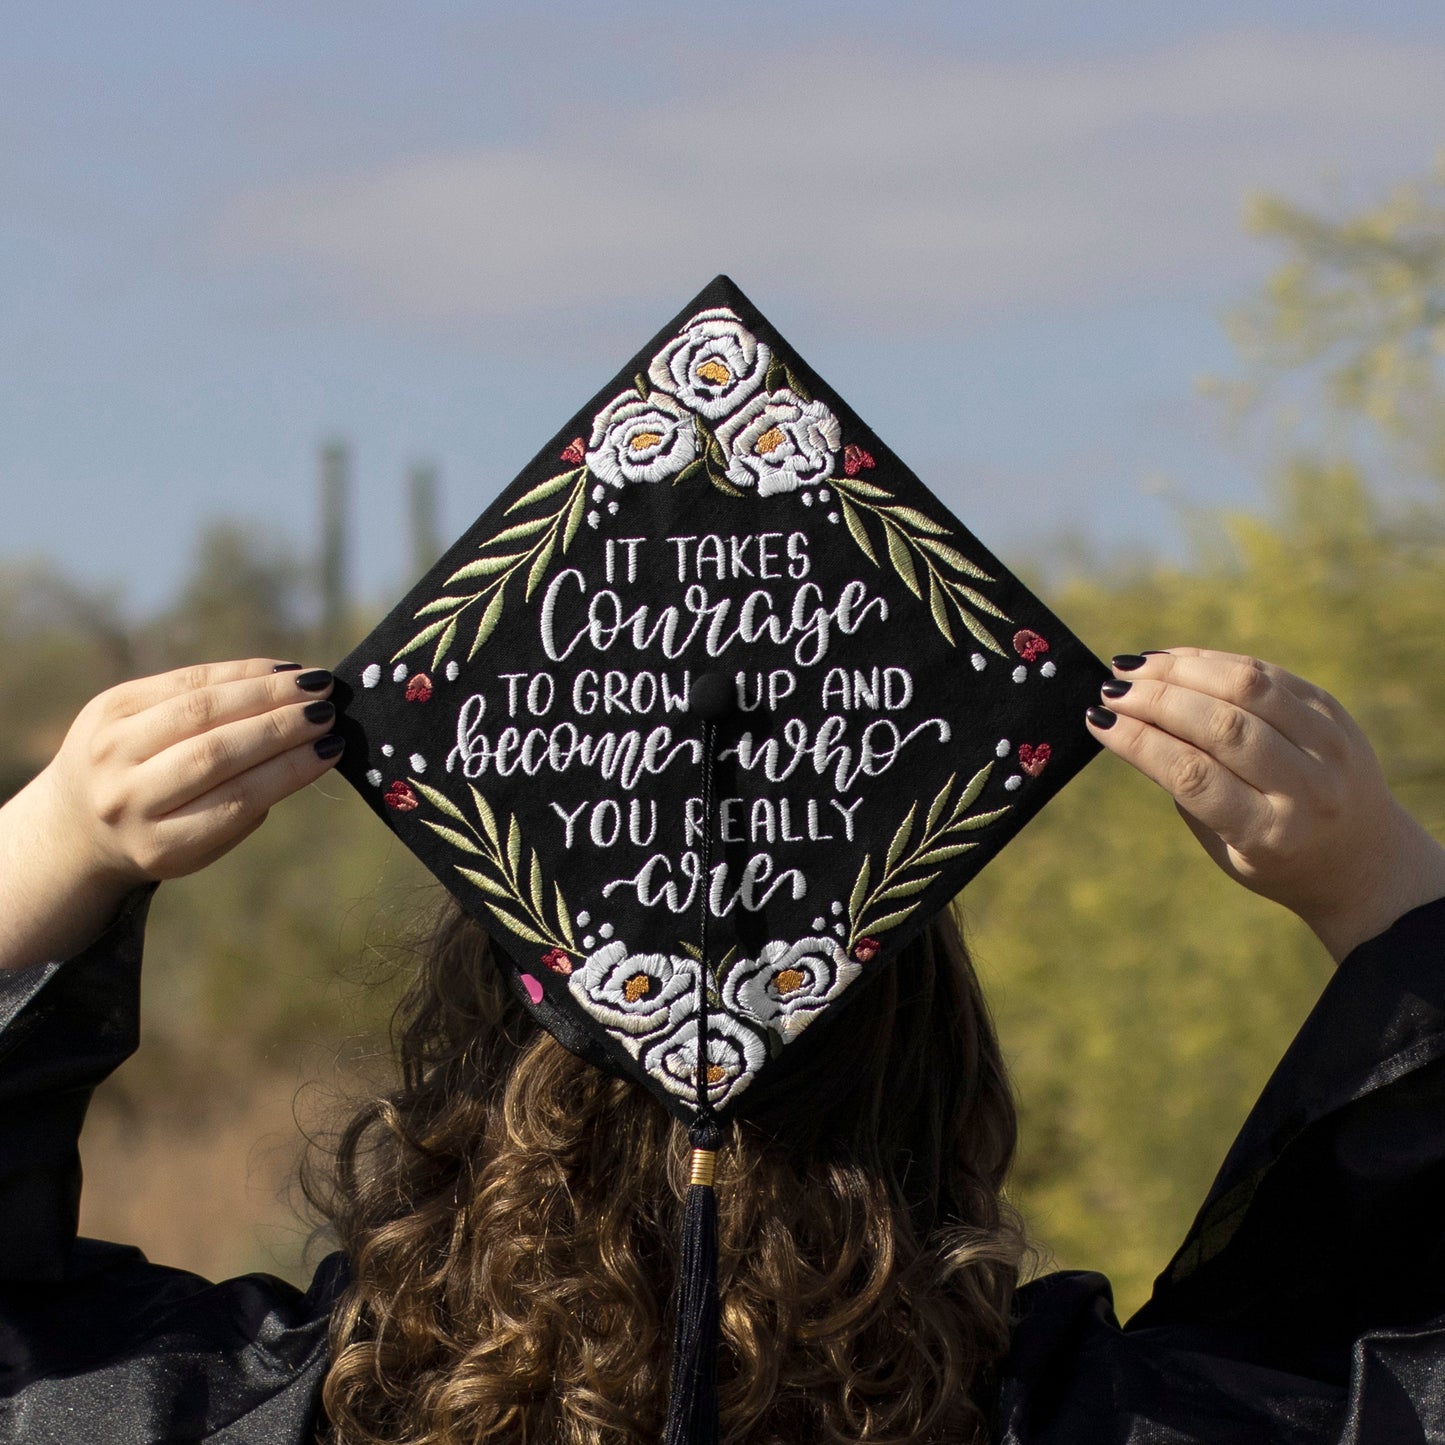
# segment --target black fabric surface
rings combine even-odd
[[[1217,1445],[1403,1445],[1445,1439],[1445,899],[1411,913],[1343,962],[1242,1129],[1195,1224],[1143,1310],[1120,1328],[1105,1278],[1094,1273],[1054,1273],[1022,1289],[1012,1351],[1002,1370],[995,1433],[1002,1445],[1177,1445],[1194,1441]],[[343,1260],[328,1258],[305,1293],[261,1274],[214,1284],[149,1263],[132,1248],[73,1239],[80,1178],[75,1144],[91,1089],[135,1047],[142,926],[148,894],[140,894],[99,943],[43,980],[0,1032],[0,1440],[32,1442],[313,1442],[330,1309],[346,1280]]]

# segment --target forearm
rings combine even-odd
[[[64,811],[55,807],[51,795],[55,780],[45,771],[0,809],[0,969],[19,969],[72,957],[94,941],[115,917],[123,901],[138,880],[121,877],[94,865],[63,826]]]

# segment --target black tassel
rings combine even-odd
[[[704,1119],[692,1125],[688,1136],[693,1147],[692,1174],[685,1205],[668,1414],[662,1445],[717,1445],[719,1430],[717,1390],[717,1350],[719,1333],[717,1214],[712,1175],[721,1133],[712,1121]]]

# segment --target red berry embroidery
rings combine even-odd
[[[1051,758],[1051,744],[1041,743],[1037,745],[1023,743],[1018,746],[1017,755],[1020,768],[1029,776],[1036,778],[1041,774]]]
[[[564,448],[560,455],[562,460],[572,465],[582,464],[585,458],[585,445],[584,440],[581,436],[577,436]]]
[[[399,812],[409,812],[417,809],[420,800],[414,790],[405,781],[397,780],[390,785],[383,796],[385,805]]]
[[[866,964],[879,952],[881,945],[878,940],[871,937],[865,937],[856,943],[852,952],[857,961]]]
[[[1022,629],[1013,636],[1013,648],[1027,662],[1033,662],[1036,658],[1050,650],[1049,644],[1046,639],[1036,632],[1029,629]]]
[[[542,956],[542,963],[553,972],[566,977],[573,972],[573,965],[569,955],[562,948],[554,947]]]
[[[410,702],[426,702],[430,700],[433,694],[433,685],[428,675],[424,673],[416,673],[408,680],[405,691],[405,699]]]
[[[845,447],[843,457],[845,476],[854,477],[861,471],[865,469],[873,469],[876,465],[874,457],[865,449],[855,444],[849,444]]]

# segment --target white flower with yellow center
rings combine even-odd
[[[681,333],[656,356],[649,367],[648,378],[658,390],[676,397],[708,422],[715,421],[730,414],[762,385],[772,355],[768,346],[756,339],[730,308],[722,307],[700,312],[689,320]]]
[[[625,944],[619,939],[595,951],[568,976],[568,989],[584,1010],[616,1034],[635,1055],[642,1040],[664,1032],[686,1013],[697,994],[697,964],[690,959],[657,954],[629,955]]]
[[[708,1102],[715,1108],[722,1107],[745,1088],[769,1057],[764,1038],[741,1022],[723,1014],[709,1012],[705,1080]],[[690,1016],[678,1029],[649,1046],[641,1060],[643,1068],[670,1092],[684,1099],[697,1099],[698,1019]]]
[[[633,390],[614,398],[596,417],[584,461],[590,473],[616,488],[632,482],[655,482],[677,475],[697,457],[697,435],[693,418],[667,396],[655,394],[644,400]]]
[[[717,428],[716,437],[728,458],[727,479],[737,488],[749,490],[755,487],[759,496],[770,496],[821,483],[832,475],[841,441],[841,423],[821,401],[805,401],[787,388],[753,398]]]
[[[791,943],[776,941],[765,944],[756,960],[740,960],[732,966],[721,989],[724,1006],[782,1034],[786,1041],[795,1037],[863,971],[834,938],[810,937]]]

